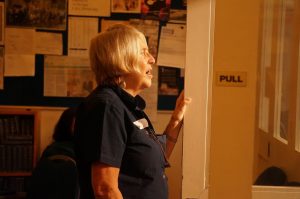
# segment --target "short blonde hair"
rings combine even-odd
[[[141,49],[141,43],[146,41],[144,35],[139,31],[133,27],[128,25],[121,24],[117,24],[112,26],[105,31],[100,33],[95,37],[91,40],[90,49],[90,64],[93,71],[95,75],[96,79],[98,85],[102,85],[121,84],[120,79],[121,76],[127,73],[135,71],[139,71],[138,62]]]

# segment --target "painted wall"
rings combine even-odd
[[[54,130],[54,128],[58,120],[62,113],[62,109],[60,108],[61,109],[45,110],[41,110],[40,113],[40,132],[38,133],[40,142],[38,147],[39,151],[38,156],[40,156],[46,147],[53,141],[52,137]]]

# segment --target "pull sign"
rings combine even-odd
[[[245,72],[216,72],[215,79],[217,87],[218,86],[236,87],[245,87],[247,84],[247,73]]]

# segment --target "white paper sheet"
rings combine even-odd
[[[88,95],[96,86],[95,79],[91,70],[89,66],[89,59],[80,57],[60,56],[45,56],[44,69],[44,96],[74,97],[84,97]]]
[[[69,8],[68,6],[69,11],[69,15],[89,16],[110,16],[110,0],[69,0]]]
[[[5,65],[4,76],[34,76],[35,70],[35,39],[34,41],[35,29],[11,28],[5,28],[5,45],[6,43],[5,50]]]
[[[7,76],[34,76],[35,74],[35,55],[31,55],[19,54],[21,55],[15,54],[7,54],[5,53],[5,68],[4,72],[5,71],[4,75]]]
[[[62,43],[63,45],[62,35],[61,33],[57,33],[41,32],[36,32],[35,35],[35,50],[36,54],[40,54],[57,55],[62,55],[63,51],[63,48]]]
[[[186,48],[186,26],[183,24],[166,24],[168,25],[162,27],[159,46],[157,64],[161,66],[165,66],[174,67],[184,68],[185,66]]]
[[[35,53],[34,46],[34,39],[35,31],[34,29],[16,28],[6,28],[5,31],[5,41],[6,45],[5,48],[5,53],[8,54],[33,54]]]
[[[91,39],[98,34],[98,18],[78,17],[69,17],[68,30],[68,55],[71,56],[81,56],[88,57],[88,53]]]

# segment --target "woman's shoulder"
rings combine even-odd
[[[105,110],[110,111],[108,112],[114,111],[118,113],[119,114],[121,114],[123,109],[124,109],[124,104],[123,106],[122,101],[117,94],[112,88],[108,87],[98,87],[87,97],[82,101],[77,110],[77,118],[79,117],[84,119],[92,117],[96,115],[97,115]]]
[[[49,157],[55,155],[65,155],[74,158],[75,156],[74,146],[74,142],[73,141],[69,141],[59,142],[58,141],[51,143],[44,151],[42,157]]]

